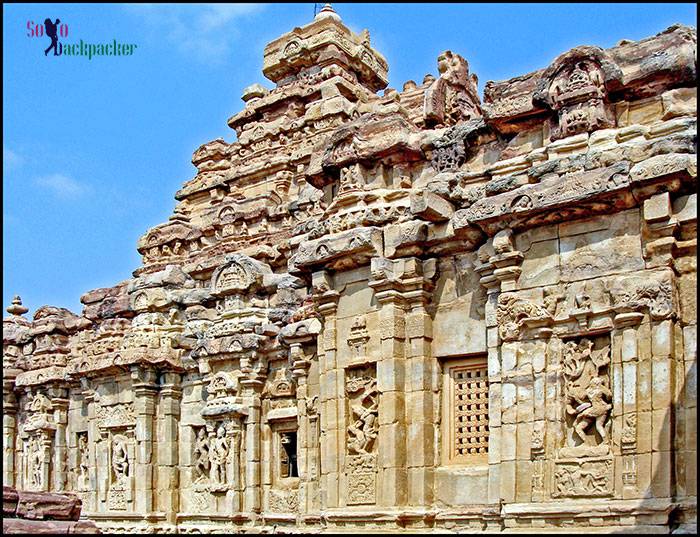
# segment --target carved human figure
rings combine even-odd
[[[296,441],[290,433],[282,433],[280,437],[280,443],[288,462],[288,465],[286,473],[283,477],[298,477],[297,457],[296,450]]]
[[[216,437],[213,441],[211,447],[210,455],[211,469],[210,478],[212,483],[217,484],[227,484],[227,478],[226,465],[228,458],[230,446],[228,441],[225,437],[225,429],[221,425],[217,430]]]
[[[128,452],[125,438],[118,436],[114,438],[112,446],[112,466],[115,477],[115,483],[120,484],[124,483],[127,479],[129,475],[129,467]]]
[[[377,420],[378,412],[378,400],[375,394],[376,381],[373,380],[366,385],[362,396],[357,403],[351,406],[352,418],[353,422],[348,428],[348,451],[352,454],[366,454],[372,451],[373,444],[378,435],[378,424]],[[365,406],[365,401],[369,401],[369,406]]]
[[[555,475],[555,479],[557,490],[559,494],[565,494],[572,491],[576,486],[574,478],[578,470],[573,475],[567,470],[562,468],[557,471]]]
[[[580,472],[580,479],[581,487],[584,491],[595,492],[604,492],[607,486],[605,475],[602,474],[593,470],[582,468]]]
[[[40,490],[43,485],[43,471],[44,455],[41,443],[38,437],[34,436],[30,438],[28,449],[28,471],[30,484],[33,489]]]
[[[89,489],[89,449],[87,436],[85,434],[81,434],[78,441],[79,461],[78,485],[78,490],[84,491]]]
[[[208,478],[211,464],[210,461],[210,456],[209,439],[203,426],[198,431],[194,449],[195,467],[195,479],[198,480]]]
[[[604,380],[600,377],[593,377],[585,391],[587,397],[590,402],[584,403],[577,408],[579,412],[574,421],[573,427],[576,433],[582,441],[587,442],[585,431],[595,421],[595,427],[604,443],[607,436],[605,428],[605,424],[609,410],[613,407],[609,402],[612,396],[610,389],[605,385]]]
[[[594,436],[587,433],[591,426],[595,424],[595,429],[599,435],[601,444],[606,442],[608,437],[606,425],[612,405],[611,403],[612,395],[609,385],[606,367],[609,363],[609,346],[599,349],[594,349],[594,343],[585,337],[579,342],[571,341],[565,342],[564,349],[563,370],[566,381],[565,389],[566,399],[566,413],[570,416],[571,432],[570,441],[573,446],[578,438],[583,445],[591,446],[597,443]]]

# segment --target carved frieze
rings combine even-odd
[[[96,417],[99,428],[118,428],[134,426],[136,418],[133,403],[117,403],[117,404],[106,406],[98,406],[96,412]]]
[[[611,457],[602,459],[566,460],[555,461],[553,470],[552,496],[556,498],[561,497],[570,497],[574,498],[585,497],[604,497],[612,495],[614,486],[613,475],[613,461]]]
[[[270,511],[278,513],[296,513],[299,509],[299,495],[298,491],[293,489],[281,491],[272,489],[269,493],[268,498],[268,504]]]
[[[647,273],[642,277],[638,275],[625,276],[611,280],[607,285],[613,300],[613,308],[618,312],[626,312],[644,310],[648,311],[652,319],[657,320],[665,319],[673,316],[676,309],[676,297],[674,296],[672,275],[667,272],[659,272],[655,273]]]
[[[605,207],[619,203],[623,208],[629,204],[629,194],[626,190],[629,185],[629,163],[622,162],[606,168],[576,172],[545,178],[540,183],[522,186],[516,189],[493,196],[482,198],[467,209],[456,211],[453,218],[455,222],[475,223],[493,231],[515,225],[531,227],[547,223],[555,223],[576,216],[578,211],[581,215],[586,214],[584,203],[598,202],[610,198],[610,203],[601,205]],[[559,207],[567,207],[566,211],[555,211]]]

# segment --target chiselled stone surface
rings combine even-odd
[[[243,110],[228,119],[237,141],[212,140],[194,150],[195,176],[175,194],[178,204],[168,221],[147,231],[136,245],[143,261],[129,280],[83,294],[81,315],[45,305],[30,318],[17,296],[3,322],[3,484],[38,493],[70,490],[103,531],[201,533],[327,531],[556,531],[595,528],[603,532],[692,530],[696,529],[696,97],[695,30],[678,25],[638,42],[622,41],[610,50],[586,44],[564,52],[535,72],[500,82],[487,82],[482,101],[475,75],[462,55],[447,50],[437,58],[437,74],[387,89],[387,61],[372,46],[368,30],[355,35],[328,4],[311,22],[280,37],[265,47],[263,73],[275,86],[252,85],[243,90]],[[15,510],[22,500],[6,495],[3,509]]]

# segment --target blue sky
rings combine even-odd
[[[128,278],[140,262],[135,243],[147,229],[166,220],[175,206],[174,192],[195,174],[190,155],[200,144],[218,137],[232,142],[236,136],[226,125],[227,118],[242,109],[242,88],[256,82],[273,87],[261,74],[264,44],[313,18],[313,4],[149,5],[33,4],[3,4],[3,308],[18,293],[32,312],[45,303],[80,311],[79,296],[90,289],[109,286]],[[356,32],[368,27],[373,44],[389,61],[390,86],[400,90],[406,79],[420,82],[426,73],[437,74],[436,57],[446,48],[463,55],[479,78],[481,91],[486,81],[507,79],[547,66],[557,55],[577,45],[613,46],[621,39],[640,39],[660,32],[675,22],[695,25],[695,4],[339,4],[333,5],[348,26]],[[68,25],[68,41],[137,43],[134,55],[127,57],[44,57],[50,39],[27,36],[27,22],[42,23],[47,16]]]

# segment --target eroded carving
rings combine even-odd
[[[567,447],[561,450],[567,456],[582,456],[606,453],[609,448],[610,411],[612,407],[609,370],[610,358],[610,347],[606,337],[597,337],[595,341],[587,338],[567,341],[564,345],[564,354],[562,362],[566,403]]]
[[[516,339],[520,336],[523,327],[532,324],[546,323],[552,320],[552,315],[546,308],[526,299],[519,297],[517,294],[508,292],[499,295],[496,316],[499,328],[499,335],[505,341],[511,341]]]

